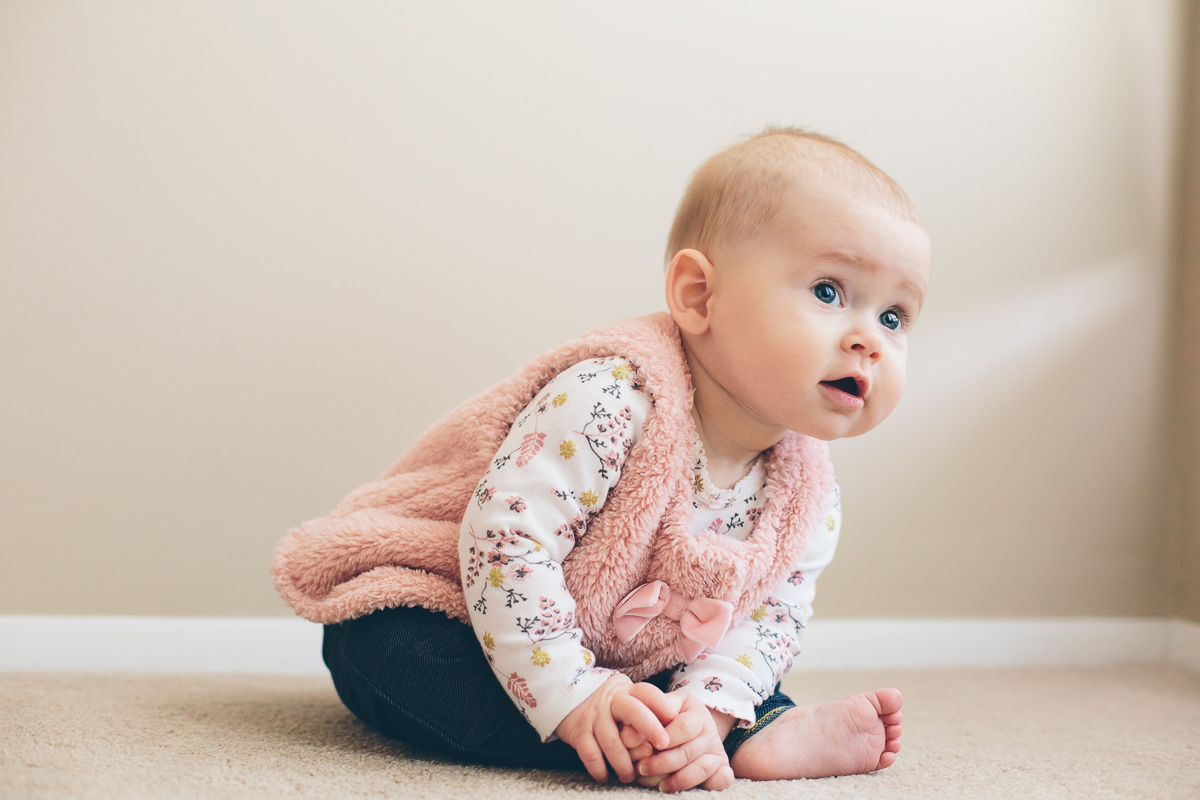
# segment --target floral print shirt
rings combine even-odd
[[[559,373],[519,415],[470,502],[462,524],[459,544],[463,586],[473,628],[487,659],[513,701],[546,742],[552,739],[559,723],[615,671],[598,667],[574,620],[576,603],[587,603],[587,597],[573,598],[564,583],[561,564],[619,479],[627,452],[637,443],[652,403],[632,365],[622,358],[610,357],[585,360]],[[833,557],[840,528],[841,512],[837,490],[823,525],[811,534],[804,558],[761,607],[727,633],[721,643],[675,671],[669,688],[696,695],[707,707],[732,715],[743,728],[755,722],[755,707],[768,697],[793,663],[810,615],[816,578]],[[694,443],[692,533],[712,531],[744,540],[752,531],[765,501],[766,468],[761,457],[735,486],[726,490],[711,484],[702,443]]]

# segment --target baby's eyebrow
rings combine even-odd
[[[845,266],[856,272],[870,272],[885,271],[891,268],[886,264],[876,264],[872,262],[863,260],[856,256],[844,251],[830,251],[818,257],[817,264],[834,263]],[[899,290],[910,292],[915,298],[918,312],[922,306],[926,293],[926,287],[920,283],[904,278],[898,285]]]
[[[817,258],[818,263],[837,262],[861,269],[865,266],[858,257],[847,252],[839,251],[828,251]]]

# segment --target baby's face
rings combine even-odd
[[[927,232],[918,224],[895,217],[881,205],[839,189],[821,189],[800,194],[776,217],[771,231],[757,239],[724,247],[710,255],[717,270],[710,310],[711,333],[704,362],[709,372],[759,423],[785,428],[824,440],[859,435],[875,427],[896,407],[905,386],[908,332],[921,310],[929,282],[931,253]]]

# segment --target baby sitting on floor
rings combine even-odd
[[[868,432],[893,411],[904,389],[907,338],[928,290],[931,256],[928,236],[902,188],[864,157],[833,139],[793,129],[770,129],[714,156],[697,171],[680,205],[668,242],[665,313],[605,326],[548,352],[439,420],[381,479],[350,494],[331,515],[293,529],[278,546],[273,567],[277,588],[299,614],[325,624],[324,656],[341,699],[365,723],[394,738],[418,742],[479,763],[577,769],[673,791],[728,788],[735,777],[763,780],[852,774],[888,767],[900,749],[901,693],[885,688],[818,706],[796,706],[778,688],[797,655],[821,570],[833,559],[842,513],[825,442]]]

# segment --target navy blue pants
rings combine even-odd
[[[518,767],[586,771],[573,748],[561,741],[544,743],[504,691],[485,658],[470,626],[423,608],[401,607],[377,611],[364,617],[324,627],[323,656],[339,696],[348,709],[370,727],[391,738],[422,745],[473,763]],[[729,754],[743,741],[793,703],[776,688],[775,694],[758,708],[758,723],[751,729],[733,731],[724,743]],[[647,680],[665,691],[670,677],[669,670]]]

